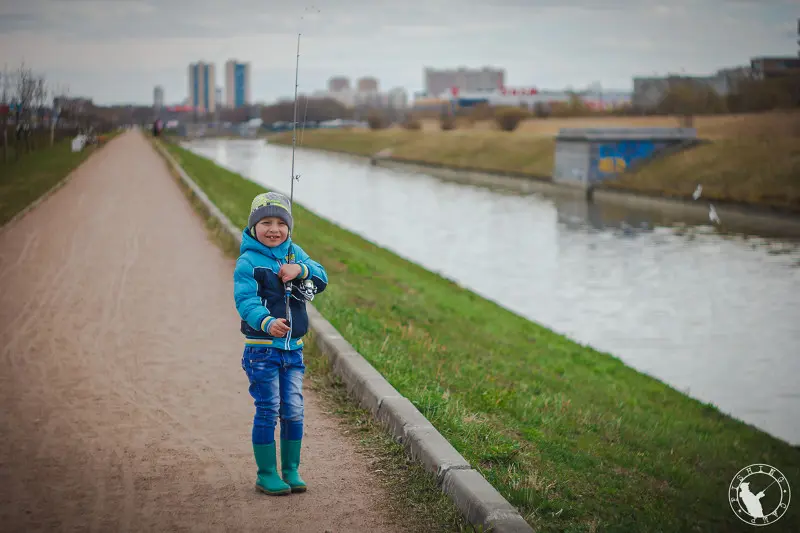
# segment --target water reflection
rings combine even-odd
[[[579,199],[495,192],[484,188],[441,181],[424,174],[373,167],[350,157],[298,150],[295,200],[318,214],[476,292],[521,315],[616,356],[632,366],[794,444],[800,444],[800,392],[796,376],[800,374],[800,268],[800,252],[795,242],[717,234],[706,219],[685,220],[692,225],[675,228],[676,216],[644,210],[587,203]],[[268,187],[284,191],[289,187],[291,149],[250,141],[209,141],[194,142],[190,148]]]

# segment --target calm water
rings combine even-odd
[[[635,368],[793,444],[800,444],[800,250],[797,243],[739,236],[722,236],[708,226],[668,227],[662,215],[640,210],[588,207],[584,201],[496,192],[473,186],[443,182],[428,175],[374,167],[350,157],[297,150],[295,200],[321,216],[526,317],[578,341],[614,355]],[[272,189],[288,192],[292,149],[256,141],[200,140],[186,147]]]

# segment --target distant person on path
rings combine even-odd
[[[755,518],[763,518],[764,516],[762,506],[760,500],[764,495],[764,491],[754,494],[750,490],[748,482],[742,482],[740,485],[740,497],[745,506],[748,513]]]
[[[234,270],[234,297],[237,310],[241,318],[241,331],[245,336],[242,366],[249,379],[249,391],[255,402],[256,410],[252,430],[253,449],[258,470],[256,488],[264,493],[275,495],[306,491],[306,484],[298,473],[303,432],[304,408],[302,390],[305,369],[302,338],[308,330],[308,316],[299,284],[310,279],[318,293],[324,291],[328,282],[326,270],[306,254],[290,237],[293,221],[289,199],[282,194],[271,192],[257,195],[252,202],[247,228],[243,230],[239,257]],[[277,475],[275,432],[276,420],[280,417],[281,476]],[[290,309],[291,323],[287,319],[285,282],[291,285]]]

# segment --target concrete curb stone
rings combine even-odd
[[[408,399],[403,396],[364,358],[338,332],[311,304],[307,304],[310,327],[316,343],[331,362],[332,370],[346,386],[349,394],[373,414],[423,467],[436,478],[437,482],[470,523],[482,525],[494,533],[533,533],[532,529],[513,506],[477,471],[458,452]],[[185,172],[166,149],[158,141],[154,144],[170,163],[185,183],[203,204],[211,216],[215,217],[237,242],[241,242],[241,233]]]
[[[465,459],[436,429],[432,427],[411,427],[406,430],[406,446],[413,459],[419,461],[427,471],[436,477],[437,483],[441,485],[447,472],[453,469],[471,470],[471,466]]]
[[[480,473],[472,469],[451,469],[445,474],[441,489],[448,494],[470,523],[481,523],[491,525],[496,532],[513,533],[520,533],[533,531],[530,527],[518,513]]]
[[[435,431],[432,425],[407,398],[400,396],[396,397],[388,397],[383,399],[378,410],[377,419],[386,426],[397,441],[406,445],[408,440],[407,436],[407,432],[416,428],[427,428]]]

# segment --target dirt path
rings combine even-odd
[[[401,530],[374,505],[384,495],[353,444],[321,410],[312,391],[306,389],[306,428],[301,471],[309,484],[310,492],[283,497],[268,497],[254,491],[255,467],[249,438],[253,407],[240,361],[243,346],[232,296],[232,263],[208,240],[203,226],[147,141],[137,131],[123,134],[81,167],[70,183],[0,235],[0,531],[165,531],[376,532]]]

